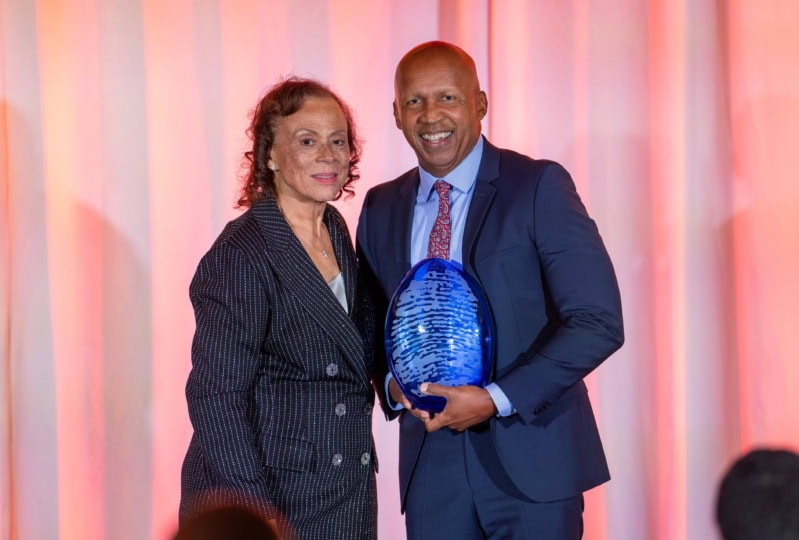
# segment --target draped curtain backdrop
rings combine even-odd
[[[585,539],[717,539],[712,513],[718,479],[733,458],[754,446],[799,447],[799,334],[795,312],[799,302],[799,4],[792,0],[436,0],[0,0],[0,539],[167,539],[176,527],[180,466],[191,432],[184,397],[194,323],[186,288],[199,260],[227,221],[234,218],[249,111],[270,84],[291,73],[325,80],[353,106],[365,145],[356,197],[336,203],[354,231],[364,191],[416,164],[391,115],[394,67],[404,51],[423,40],[442,39],[458,43],[475,57],[490,106],[483,130],[493,143],[564,163],[573,176],[615,262],[624,302],[627,343],[588,379],[614,480],[587,495]],[[374,419],[379,456],[380,538],[405,538],[397,491],[397,425]]]

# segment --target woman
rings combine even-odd
[[[256,510],[265,518],[278,521],[282,536],[305,538],[376,538],[375,452],[371,429],[373,403],[371,341],[375,321],[357,280],[356,259],[343,217],[328,202],[348,192],[357,175],[360,150],[351,113],[343,101],[324,85],[312,80],[291,78],[272,87],[255,109],[249,131],[254,147],[245,155],[250,168],[239,204],[249,209],[228,225],[200,263],[189,290],[196,317],[191,370],[185,391],[194,432],[182,470],[181,523],[210,506],[233,503]]]

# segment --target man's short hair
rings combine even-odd
[[[735,461],[723,477],[719,487],[716,508],[716,519],[724,540],[799,540],[799,454],[786,449],[754,449]]]

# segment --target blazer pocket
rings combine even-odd
[[[264,463],[267,467],[303,472],[315,472],[317,468],[315,447],[313,443],[298,439],[278,437],[270,437],[265,444]]]
[[[475,265],[479,265],[482,263],[486,263],[491,264],[493,259],[509,257],[511,260],[515,260],[515,255],[517,252],[521,252],[529,247],[520,242],[509,244],[499,245],[495,243],[491,244],[490,250],[478,250],[475,256]]]

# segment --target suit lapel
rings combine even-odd
[[[484,139],[484,149],[464,229],[462,249],[465,267],[475,274],[471,264],[471,257],[476,239],[486,217],[487,213],[496,193],[496,188],[493,183],[499,176],[499,150]],[[390,229],[390,237],[398,239],[393,247],[393,256],[396,264],[391,266],[402,271],[388,283],[398,283],[410,267],[410,249],[413,214],[420,179],[417,167],[408,172],[404,181],[398,183],[396,202],[389,208],[390,216],[386,221]]]
[[[399,270],[399,274],[388,282],[398,284],[410,268],[410,249],[411,244],[413,215],[418,187],[420,180],[418,168],[413,168],[408,174],[406,181],[400,182],[395,203],[389,209],[390,215],[387,221],[391,229],[389,238],[396,238],[393,248],[393,256],[395,264],[389,266]]]
[[[474,244],[485,219],[489,208],[496,193],[496,188],[492,182],[499,177],[499,150],[484,139],[483,154],[477,176],[471,201],[464,228],[463,244],[464,266],[471,270],[472,276],[476,275],[471,263]]]
[[[273,270],[288,292],[294,297],[311,318],[337,345],[356,373],[368,384],[368,376],[365,363],[362,338],[351,316],[347,314],[286,222],[274,198],[270,197],[252,207],[253,213],[267,242],[267,258]],[[325,219],[344,281],[350,313],[354,314],[356,273],[353,260],[349,253],[351,247],[346,246],[347,239],[340,219],[328,208],[325,213]]]

